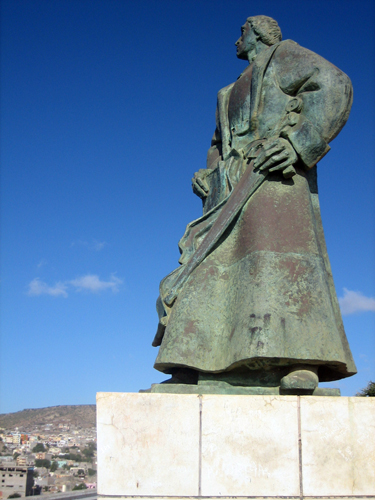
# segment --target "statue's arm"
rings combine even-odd
[[[293,42],[287,42],[278,49],[275,54],[275,61],[276,73],[280,87],[286,94],[300,102],[300,110],[296,113],[290,113],[290,124],[285,126],[281,136],[289,141],[306,168],[312,168],[331,148],[327,145],[341,130],[348,118],[352,102],[352,86],[349,78],[341,71],[323,58]]]
[[[222,160],[222,143],[219,125],[218,110],[216,110],[216,127],[207,156],[206,169],[201,169],[195,173],[192,179],[192,184],[193,192],[202,199],[204,199],[208,196],[210,189],[209,183],[207,181],[207,177],[217,165],[220,160]]]
[[[350,80],[344,73],[323,58],[291,41],[286,41],[281,43],[274,53],[271,66],[279,87],[288,98],[284,113],[280,118],[278,125],[268,140],[264,142],[262,150],[254,161],[254,167],[271,171],[281,170],[285,178],[295,175],[294,164],[298,163],[308,169],[312,168],[330,149],[328,144],[341,130],[348,118],[352,102],[352,88]],[[250,157],[254,152],[250,150]]]
[[[206,165],[208,169],[213,169],[217,165],[218,161],[222,160],[222,141],[218,123],[217,123],[215,131],[213,137],[211,141],[211,146],[208,151],[207,156],[207,160]],[[218,122],[218,114],[216,111],[216,122]]]

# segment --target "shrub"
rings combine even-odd
[[[356,394],[356,396],[363,397],[375,397],[375,382],[371,381],[370,381],[366,387]]]
[[[82,490],[87,489],[87,485],[86,487],[85,483],[80,483],[79,485],[75,485],[72,489],[72,491],[78,490]]]

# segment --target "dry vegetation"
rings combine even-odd
[[[96,426],[96,405],[67,405],[65,406],[57,406],[38,409],[27,409],[14,413],[0,414],[0,427],[6,428],[21,427],[29,428],[36,426],[40,427],[47,424],[56,423],[77,426],[83,428],[91,428]]]

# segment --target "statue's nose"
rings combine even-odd
[[[235,46],[238,46],[240,42],[239,38],[235,43]]]

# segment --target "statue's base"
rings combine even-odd
[[[257,499],[278,498],[301,499],[306,498],[375,499],[375,398],[346,397],[213,395],[129,393],[99,393],[97,399],[98,465],[98,493],[101,498],[166,499],[190,497],[199,499],[226,498]]]
[[[214,384],[176,384],[163,383],[159,384],[152,384],[150,389],[139,391],[142,393],[176,394],[193,394],[200,395],[207,394],[230,395],[282,395],[280,392],[280,387],[253,387],[235,386],[223,383]],[[313,391],[311,391],[311,395],[316,396],[328,396],[335,397],[340,396],[340,389],[330,388],[317,388]],[[300,390],[301,395],[309,395],[309,391]]]

